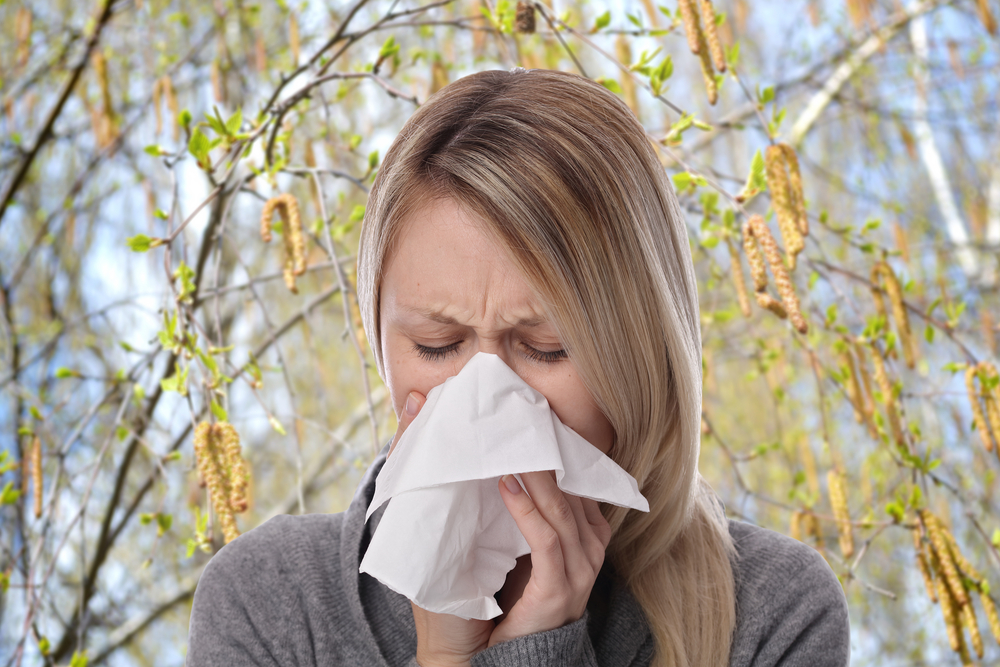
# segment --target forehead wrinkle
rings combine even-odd
[[[446,325],[462,324],[453,317],[436,308],[429,306],[419,306],[407,305],[402,307],[405,310],[419,315],[431,321]],[[545,316],[536,316],[534,317],[523,317],[514,322],[513,327],[522,329],[534,328],[550,322]]]

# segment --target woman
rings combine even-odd
[[[382,512],[363,522],[384,456],[375,461],[345,514],[275,518],[224,547],[210,562],[198,586],[192,611],[188,665],[600,665],[718,666],[731,665],[846,665],[850,647],[846,603],[835,575],[815,550],[779,534],[725,519],[720,502],[697,472],[701,399],[699,310],[686,226],[671,187],[639,123],[619,99],[594,82],[565,73],[520,69],[477,73],[446,86],[410,118],[386,156],[369,199],[359,251],[358,290],[364,326],[400,422],[389,451],[420,409],[429,390],[457,372],[479,350],[496,354],[545,397],[558,417],[635,477],[651,508],[648,514],[563,495],[547,472],[523,475],[526,495],[514,479],[500,480],[500,493],[533,552],[520,560],[497,596],[504,615],[490,622],[425,612],[370,577],[358,574],[358,565]]]

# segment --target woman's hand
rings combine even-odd
[[[530,634],[557,628],[582,618],[595,581],[603,562],[611,531],[596,502],[563,493],[556,484],[553,471],[521,473],[527,494],[511,474],[499,481],[501,496],[531,549],[531,554],[521,559],[509,575],[500,596],[503,615],[500,622],[462,619],[452,615],[429,612],[411,603],[417,634],[417,663],[423,667],[468,665],[473,655],[499,642]],[[390,457],[401,436],[424,404],[426,397],[411,391],[400,417],[398,429],[389,450]]]
[[[503,597],[515,597],[516,601],[490,636],[489,645],[521,636],[557,628],[575,621],[582,617],[606,553],[612,529],[601,513],[597,502],[564,493],[558,488],[553,471],[521,473],[527,493],[522,489],[512,474],[501,479],[499,485],[501,496],[531,549],[530,560],[530,576],[521,593],[504,591]],[[505,589],[512,584],[517,585],[517,577],[509,577]]]

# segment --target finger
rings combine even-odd
[[[502,499],[531,550],[532,560],[532,580],[537,577],[543,589],[550,589],[565,587],[566,575],[561,543],[558,533],[541,514],[532,499],[521,487],[514,475],[504,475],[498,483]]]
[[[391,455],[403,433],[412,422],[426,401],[426,397],[416,391],[410,391],[400,412],[398,420],[398,426],[386,458]]]
[[[588,576],[599,571],[603,563],[606,548],[590,522],[583,504],[583,498],[567,493],[566,497],[572,508],[575,516],[582,549],[592,569]]]
[[[610,542],[612,534],[610,525],[600,509],[600,505],[597,501],[587,498],[580,498],[589,524],[600,541],[605,550]]]

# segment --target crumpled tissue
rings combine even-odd
[[[543,395],[526,383],[495,354],[479,352],[459,372],[428,392],[423,408],[401,437],[376,479],[376,490],[365,519],[389,500],[359,568],[426,610],[485,621],[503,613],[493,596],[503,585],[517,558],[531,551],[501,498],[497,482],[502,475],[547,470],[555,471],[558,487],[567,493],[648,512],[648,503],[639,491],[634,478],[581,436],[561,422]]]

